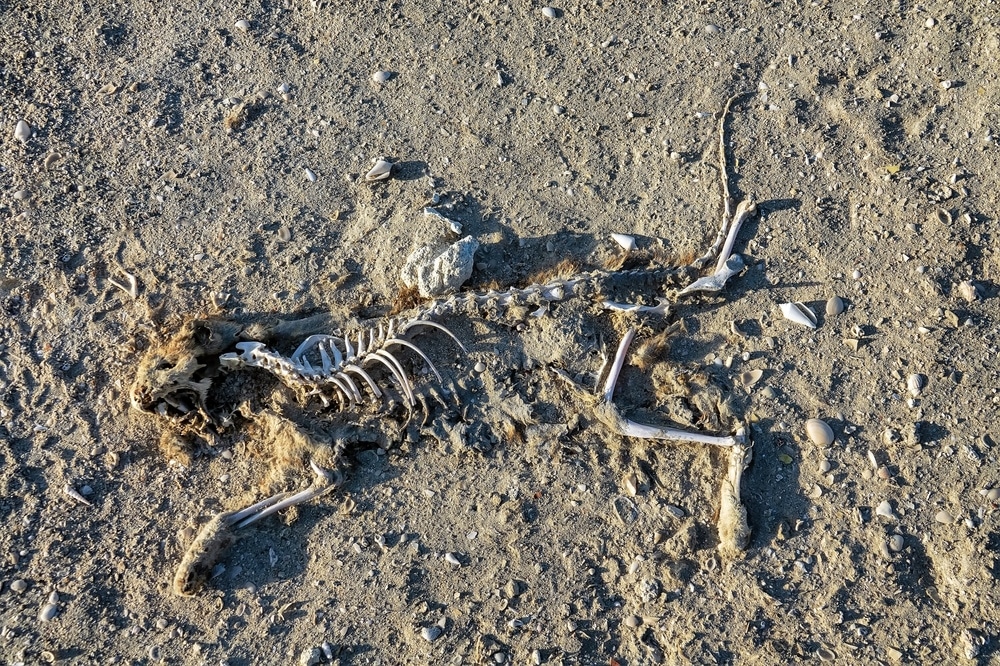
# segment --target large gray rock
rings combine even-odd
[[[457,291],[472,274],[475,253],[480,245],[474,237],[465,237],[452,244],[436,243],[418,247],[408,257],[401,272],[402,281],[409,287],[416,287],[422,297],[431,298]]]

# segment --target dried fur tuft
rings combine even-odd
[[[546,284],[560,278],[568,277],[579,273],[579,264],[569,259],[564,259],[553,266],[542,269],[528,277],[528,284]]]
[[[516,424],[510,421],[504,421],[502,425],[504,438],[506,444],[522,445],[525,441],[524,434],[518,424]]]
[[[421,303],[423,299],[420,297],[418,288],[415,286],[404,286],[401,287],[392,304],[389,315],[393,316],[405,311],[412,309]]]
[[[165,429],[161,434],[159,442],[159,450],[167,460],[175,460],[186,467],[190,466],[194,447],[189,437],[184,436]]]

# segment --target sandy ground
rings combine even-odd
[[[997,453],[997,239],[1000,42],[996,3],[822,2],[673,3],[570,2],[551,18],[529,3],[354,2],[120,3],[0,3],[0,487],[0,657],[7,663],[342,664],[999,663],[997,508],[980,491],[1000,486]],[[343,459],[344,488],[290,514],[248,527],[199,596],[181,598],[170,590],[174,571],[199,524],[265,496],[266,443],[235,426],[188,461],[169,461],[157,445],[166,421],[130,408],[128,394],[141,358],[197,313],[227,314],[248,323],[330,311],[338,321],[382,317],[397,297],[402,261],[435,222],[420,213],[432,194],[480,245],[468,290],[521,284],[564,259],[597,267],[622,254],[609,234],[626,232],[663,261],[688,261],[712,243],[720,218],[717,115],[731,94],[744,90],[726,126],[734,196],[761,204],[736,245],[749,266],[721,295],[678,302],[667,320],[686,327],[647,368],[626,367],[619,405],[652,421],[671,414],[656,378],[690,370],[724,393],[755,442],[742,493],[753,532],[747,552],[731,561],[718,558],[715,523],[725,456],[699,447],[628,440],[605,431],[550,367],[590,377],[624,326],[590,301],[562,304],[517,326],[497,313],[446,318],[470,354],[435,333],[426,346],[464,404],[465,447],[446,432],[354,443]],[[815,331],[785,321],[777,307],[798,300],[820,313]],[[493,427],[504,407],[530,410],[532,424],[513,433]],[[803,423],[814,416],[828,421],[837,439],[823,448],[806,439]],[[380,155],[398,164],[391,180],[372,186],[362,177]],[[299,464],[285,487],[309,483],[310,471]],[[827,316],[824,303],[837,294],[847,311]],[[247,391],[275,389],[248,370]],[[748,389],[738,377],[757,368],[764,378]],[[136,277],[137,297],[111,284]],[[915,397],[906,388],[912,373],[925,385]],[[31,127],[26,141],[14,136],[19,118]],[[663,327],[645,320],[641,338]],[[67,483],[92,506],[65,495]]]

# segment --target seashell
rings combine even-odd
[[[910,374],[907,379],[907,387],[908,391],[913,398],[919,396],[925,384],[924,379],[920,374]]]
[[[745,387],[750,388],[760,381],[764,374],[764,370],[759,369],[745,371],[738,376],[739,380]]]
[[[801,302],[788,302],[780,305],[780,309],[783,316],[790,321],[807,327],[813,329],[817,328],[817,319],[815,313]]]
[[[612,233],[611,236],[619,245],[627,251],[632,251],[636,249],[636,244],[635,237],[630,235],[618,233]]]
[[[623,477],[622,484],[626,491],[633,497],[637,495],[638,491],[638,482],[636,474],[633,472],[629,472]]]
[[[557,18],[558,14],[557,10],[551,6],[547,6],[542,8],[541,12],[545,18],[553,19]]]
[[[43,605],[38,614],[38,620],[44,622],[48,622],[55,618],[58,611],[58,602],[59,598],[57,592],[53,591],[49,596],[46,604]]]
[[[235,22],[235,28],[244,32],[249,31],[251,26],[250,22],[244,19],[242,19]]]
[[[378,84],[384,84],[392,78],[392,74],[387,71],[380,70],[372,73],[372,81]]]
[[[373,182],[385,180],[389,178],[394,165],[390,162],[383,159],[376,159],[373,167],[365,176],[365,180],[368,182]]]
[[[879,504],[876,508],[876,515],[888,518],[892,520],[898,520],[898,518],[894,512],[890,503],[886,500]]]
[[[430,626],[424,627],[421,631],[421,635],[426,641],[431,642],[435,641],[441,635],[442,631],[440,627],[436,626]]]
[[[968,280],[962,282],[957,285],[957,292],[962,298],[968,302],[973,302],[979,299],[979,292],[978,288],[974,282]]]
[[[835,316],[841,314],[845,308],[843,300],[838,296],[834,296],[828,300],[826,304],[826,314],[829,316]]]
[[[311,182],[316,182],[317,178],[316,174],[309,168],[305,168],[304,170],[306,178]]]
[[[951,513],[945,510],[940,510],[935,516],[935,521],[942,524],[953,524],[955,520]]]
[[[46,156],[43,162],[43,166],[46,170],[50,168],[63,157],[60,153],[56,152],[52,152]]]
[[[624,620],[624,624],[628,627],[633,629],[639,627],[642,623],[642,619],[635,615],[628,615]]]
[[[808,437],[815,445],[823,447],[828,446],[834,441],[834,434],[832,428],[823,420],[815,419],[808,419],[803,426]]]
[[[991,489],[986,489],[982,491],[984,496],[988,501],[995,502],[1000,501],[1000,488],[995,488]]]
[[[16,124],[13,135],[14,137],[22,142],[26,142],[30,139],[32,130],[29,124],[22,119],[19,119]]]
[[[443,559],[450,564],[457,567],[461,567],[461,562],[455,554],[451,552],[446,552]]]

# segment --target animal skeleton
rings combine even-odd
[[[601,295],[618,285],[647,281],[678,287],[677,298],[698,292],[717,292],[745,266],[742,258],[732,252],[741,224],[757,210],[754,203],[746,200],[731,210],[724,146],[724,124],[731,105],[741,94],[729,99],[720,117],[719,137],[724,213],[717,239],[707,253],[686,267],[611,271],[597,270],[522,288],[482,293],[464,292],[429,302],[405,317],[397,316],[347,332],[331,328],[326,316],[278,324],[267,330],[249,331],[232,321],[211,318],[190,320],[165,347],[150,350],[142,362],[130,396],[134,408],[160,415],[187,429],[226,425],[233,414],[216,414],[209,406],[209,394],[218,376],[247,368],[270,374],[295,393],[299,405],[315,402],[355,415],[368,408],[377,416],[399,395],[408,413],[425,399],[408,376],[398,354],[405,349],[421,358],[441,385],[442,375],[410,335],[424,328],[448,335],[462,351],[467,350],[457,335],[438,320],[446,316],[490,308],[508,308],[559,303],[575,297]],[[310,487],[297,493],[282,492],[239,511],[216,514],[202,529],[181,562],[174,580],[174,592],[183,595],[194,595],[208,578],[214,564],[233,541],[234,532],[283,509],[313,500],[337,488],[341,479],[336,467],[344,442],[324,442],[293,424],[269,415],[267,436],[294,440],[297,450],[309,454],[316,479]],[[746,548],[750,533],[740,495],[741,477],[750,460],[751,445],[743,427],[728,437],[639,423],[623,416],[613,401],[614,390],[636,331],[629,328],[609,366],[601,394],[587,398],[596,419],[622,436],[719,446],[729,450],[729,470],[723,482],[719,520],[720,553],[731,558]],[[662,316],[669,312],[669,301],[660,298],[656,307],[604,300],[603,307],[635,315]],[[304,337],[302,343],[287,357],[268,345],[263,339],[282,341]],[[694,280],[695,274],[715,259],[713,274]],[[382,376],[391,378],[396,390],[388,391]],[[581,392],[565,372],[555,372]],[[317,460],[319,451],[326,451],[324,460]]]

